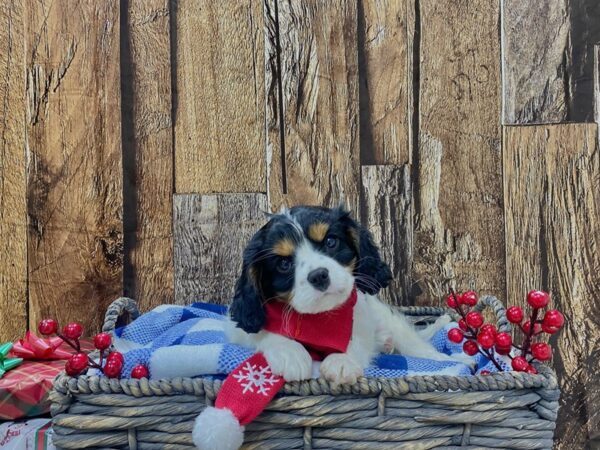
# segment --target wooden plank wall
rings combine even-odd
[[[124,256],[125,260],[124,287],[125,294],[138,300],[140,308],[145,310],[155,305],[172,301],[173,296],[174,276],[173,264],[172,203],[174,162],[173,139],[171,68],[170,13],[168,0],[129,0],[121,4],[122,43],[121,54],[122,79],[123,172]]]
[[[26,83],[23,67],[25,58],[24,43],[22,39],[24,28],[24,8],[20,0],[14,0],[0,4],[0,159],[0,238],[2,242],[0,246],[0,263],[2,267],[0,271],[0,341],[17,339],[27,327],[28,310],[27,305],[27,201],[26,191],[27,187],[25,167],[25,97],[23,93]]]
[[[121,106],[119,53],[120,49],[119,4],[116,0],[96,3],[61,1],[32,1],[25,2],[24,32],[26,87],[26,124],[24,138],[28,162],[27,203],[28,222],[27,247],[29,325],[34,328],[41,318],[52,315],[62,323],[78,318],[86,328],[96,329],[106,307],[122,290],[123,244],[122,234],[121,122],[119,111]]]
[[[101,2],[6,0],[0,6],[0,202],[0,340],[15,339],[44,315],[83,322],[91,332],[99,328],[106,304],[122,293],[136,298],[143,310],[168,302],[185,303],[200,299],[227,303],[240,265],[240,254],[248,238],[266,219],[265,213],[298,203],[336,205],[343,202],[371,229],[396,277],[383,300],[393,304],[441,304],[448,285],[494,294],[508,303],[523,303],[526,290],[537,287],[552,291],[554,304],[566,313],[568,326],[556,340],[555,364],[563,391],[556,446],[562,449],[598,446],[599,301],[600,173],[597,124],[600,120],[600,50],[600,8],[595,0],[525,2],[517,0],[356,0],[222,0],[109,0]]]

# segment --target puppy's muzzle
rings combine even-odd
[[[308,274],[307,279],[312,286],[316,289],[323,292],[329,287],[330,283],[329,273],[328,269],[324,268],[320,268],[313,270]]]

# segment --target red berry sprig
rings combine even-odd
[[[78,376],[90,367],[98,369],[108,377],[115,378],[120,376],[124,363],[124,359],[122,354],[118,352],[110,352],[106,357],[106,361],[103,365],[104,354],[112,344],[112,338],[110,334],[106,333],[100,333],[95,336],[93,340],[95,348],[100,352],[99,364],[95,361],[87,354],[81,351],[80,339],[83,334],[83,328],[81,324],[73,322],[64,326],[61,333],[58,332],[58,322],[53,319],[43,319],[38,325],[38,331],[45,336],[55,334],[63,340],[68,345],[76,351],[65,364],[65,371],[70,376]]]
[[[448,339],[452,342],[459,343],[466,339],[463,345],[463,350],[467,355],[472,356],[480,353],[487,357],[495,365],[498,370],[502,371],[502,367],[493,357],[492,349],[496,343],[496,339],[498,334],[496,328],[490,324],[484,324],[484,317],[479,311],[470,311],[470,308],[476,305],[478,301],[478,295],[473,291],[468,291],[458,296],[453,289],[450,289],[450,294],[446,300],[448,306],[453,309],[463,318],[459,320],[459,328],[453,328],[448,331]]]
[[[508,307],[506,314],[508,321],[518,326],[522,336],[522,342],[520,346],[514,343],[511,335],[505,332],[498,332],[493,324],[485,324],[482,315],[476,311],[469,311],[470,307],[477,303],[477,295],[472,291],[468,291],[461,295],[457,295],[451,288],[447,301],[447,305],[458,313],[463,318],[458,321],[459,328],[454,328],[448,331],[448,339],[452,342],[459,343],[466,339],[463,345],[463,351],[470,356],[480,353],[486,356],[498,369],[503,370],[495,358],[493,350],[500,355],[505,355],[510,358],[513,370],[534,374],[538,372],[531,363],[535,360],[542,362],[549,361],[552,356],[552,348],[545,342],[534,342],[542,333],[555,334],[564,324],[564,317],[558,310],[547,310],[542,319],[538,319],[541,310],[548,306],[550,298],[548,293],[541,291],[530,291],[527,296],[527,302],[531,308],[530,317],[524,323],[525,314],[522,308],[517,306]],[[513,348],[519,353],[513,356]]]

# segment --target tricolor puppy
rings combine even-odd
[[[418,331],[411,326],[401,313],[395,312],[377,299],[376,294],[389,283],[391,276],[389,268],[382,260],[369,232],[361,226],[342,208],[331,209],[320,207],[297,206],[273,216],[252,238],[244,252],[242,272],[238,281],[230,315],[237,328],[232,328],[230,338],[235,342],[255,347],[264,354],[274,373],[282,375],[287,381],[311,378],[312,357],[304,346],[290,338],[264,329],[267,318],[266,305],[279,301],[284,311],[294,311],[303,315],[322,313],[342,308],[353,294],[355,288],[357,293],[347,348],[344,353],[333,353],[326,356],[320,367],[321,376],[338,383],[354,383],[375,355],[391,348],[404,355],[440,360],[453,360],[447,355],[438,352],[427,340],[450,320],[446,316],[425,330]]]

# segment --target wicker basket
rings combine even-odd
[[[542,365],[538,375],[508,372],[484,376],[416,376],[388,379],[363,378],[353,385],[332,386],[323,379],[288,383],[258,419],[246,427],[244,449],[367,449],[494,448],[533,449],[551,448],[557,414],[559,393],[554,371]],[[194,419],[207,404],[212,404],[221,385],[219,380],[180,378],[156,381],[129,379],[118,380],[95,376],[69,377],[61,373],[57,378],[51,395],[55,445],[60,448],[193,449],[191,434]],[[127,312],[131,320],[139,315],[133,300],[122,298],[114,302],[107,312],[103,331],[111,331]],[[428,322],[447,310],[440,308],[412,307],[401,309],[416,322]],[[484,297],[477,308],[492,307],[498,319],[499,330],[510,330],[503,305],[493,297]]]

